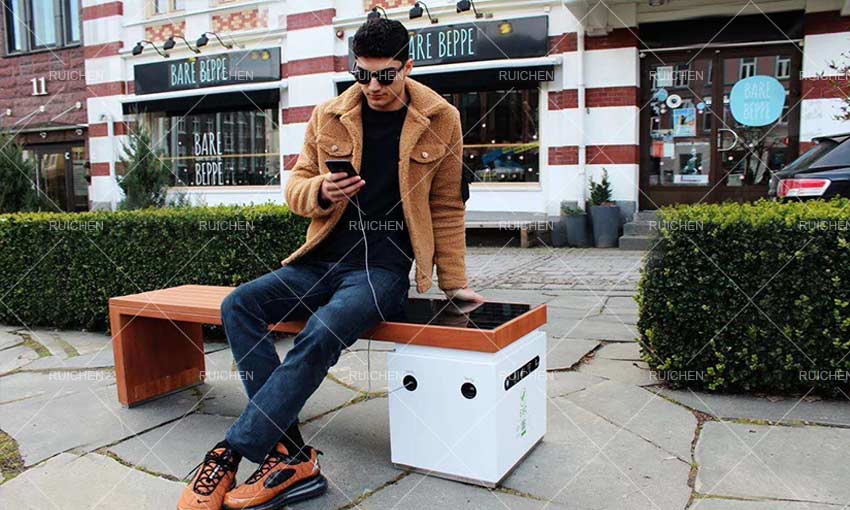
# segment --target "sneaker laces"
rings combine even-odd
[[[235,472],[237,465],[236,460],[231,452],[225,449],[224,451],[220,452],[213,450],[206,454],[203,461],[196,466],[192,471],[197,470],[200,466],[200,472],[193,484],[193,491],[200,495],[209,495],[216,489],[221,482],[224,476],[229,472]]]

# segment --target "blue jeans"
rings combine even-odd
[[[260,463],[290,425],[297,424],[298,414],[307,400],[321,384],[328,371],[337,361],[342,350],[352,344],[364,333],[378,324],[381,320],[364,268],[352,264],[309,261],[285,266],[236,288],[222,303],[222,322],[250,402],[226,435],[226,439],[236,451],[255,463]],[[371,280],[381,311],[388,320],[403,313],[409,286],[408,275],[380,268],[370,267]],[[281,362],[268,329],[268,324],[307,319],[306,326],[294,339],[294,345]]]

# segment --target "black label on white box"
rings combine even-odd
[[[506,391],[515,385],[539,367],[540,363],[539,355],[535,357],[507,377],[505,378],[504,387]]]

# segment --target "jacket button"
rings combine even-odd
[[[429,153],[425,151],[424,150],[421,154],[422,159],[423,158],[427,158],[429,155]]]
[[[337,145],[332,145],[331,150],[334,152],[338,151],[338,149],[339,149]]]

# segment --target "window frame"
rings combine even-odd
[[[146,11],[147,17],[151,18],[152,17],[165,16],[176,13],[183,12],[185,9],[185,0],[146,0]],[[157,4],[164,1],[167,5],[165,10],[160,12],[157,9]],[[177,5],[180,3],[184,5]]]
[[[791,61],[790,57],[781,56],[777,56],[775,62],[774,77],[780,80],[790,79],[791,73]],[[781,66],[784,66],[787,73],[780,75],[779,71]]]
[[[478,112],[472,115],[478,119],[476,126],[463,125],[464,135],[462,154],[465,168],[477,165],[467,165],[467,159],[475,159],[469,155],[477,151],[483,151],[488,147],[526,146],[537,143],[533,172],[536,178],[532,180],[519,180],[495,181],[477,180],[471,183],[472,186],[500,184],[519,185],[540,185],[542,166],[541,157],[542,147],[540,143],[540,117],[541,99],[545,94],[539,86],[520,89],[511,89],[495,87],[483,90],[458,90],[447,92],[441,92],[442,97],[460,111],[462,123],[465,118],[466,108],[463,102],[464,98],[473,96],[477,97]],[[521,118],[520,122],[521,126],[520,135],[514,137],[515,142],[504,139],[504,134],[493,132],[498,129],[497,111],[499,107],[513,109],[517,106],[512,104],[512,100],[528,104],[530,116]],[[525,161],[525,155],[518,155],[518,161]],[[501,120],[510,121],[512,117],[508,116]],[[514,99],[506,97],[509,93]]]
[[[249,187],[260,187],[273,188],[281,185],[284,170],[281,158],[280,135],[281,126],[272,106],[256,109],[209,111],[201,111],[183,115],[166,112],[147,112],[139,120],[151,130],[154,149],[162,152],[161,160],[171,162],[173,175],[167,187],[182,190],[209,189],[237,189]],[[223,161],[231,160],[233,176],[243,172],[246,178],[250,173],[267,181],[270,171],[277,171],[271,183],[232,182],[224,184],[197,184],[182,180],[183,171],[188,175],[194,162],[208,160],[213,156],[194,156],[189,144],[180,144],[180,136],[190,137],[199,129],[221,133]],[[264,151],[258,150],[259,138],[254,128],[258,122],[263,122],[265,130],[271,130],[265,134]],[[239,143],[247,144],[240,152]],[[258,158],[263,158],[265,163],[258,162]],[[223,128],[230,126],[229,133]],[[231,144],[224,143],[228,138]]]
[[[758,59],[757,55],[752,57],[741,57],[739,60],[739,65],[738,80],[741,80],[758,75]],[[748,76],[744,77],[744,68],[751,68],[751,72]]]
[[[23,12],[14,13],[11,8],[10,2],[6,0],[3,4],[3,21],[6,32],[5,41],[5,56],[13,56],[36,53],[81,46],[82,42],[82,9],[80,0],[49,0],[53,3],[54,14],[53,19],[56,42],[48,44],[39,44],[34,30],[34,2],[43,2],[47,0],[20,0],[21,7]],[[78,37],[75,41],[70,38],[73,30],[71,23],[71,13],[73,8],[76,8],[78,25],[77,30]],[[20,21],[27,32],[20,35],[21,48],[17,47],[16,40]]]

